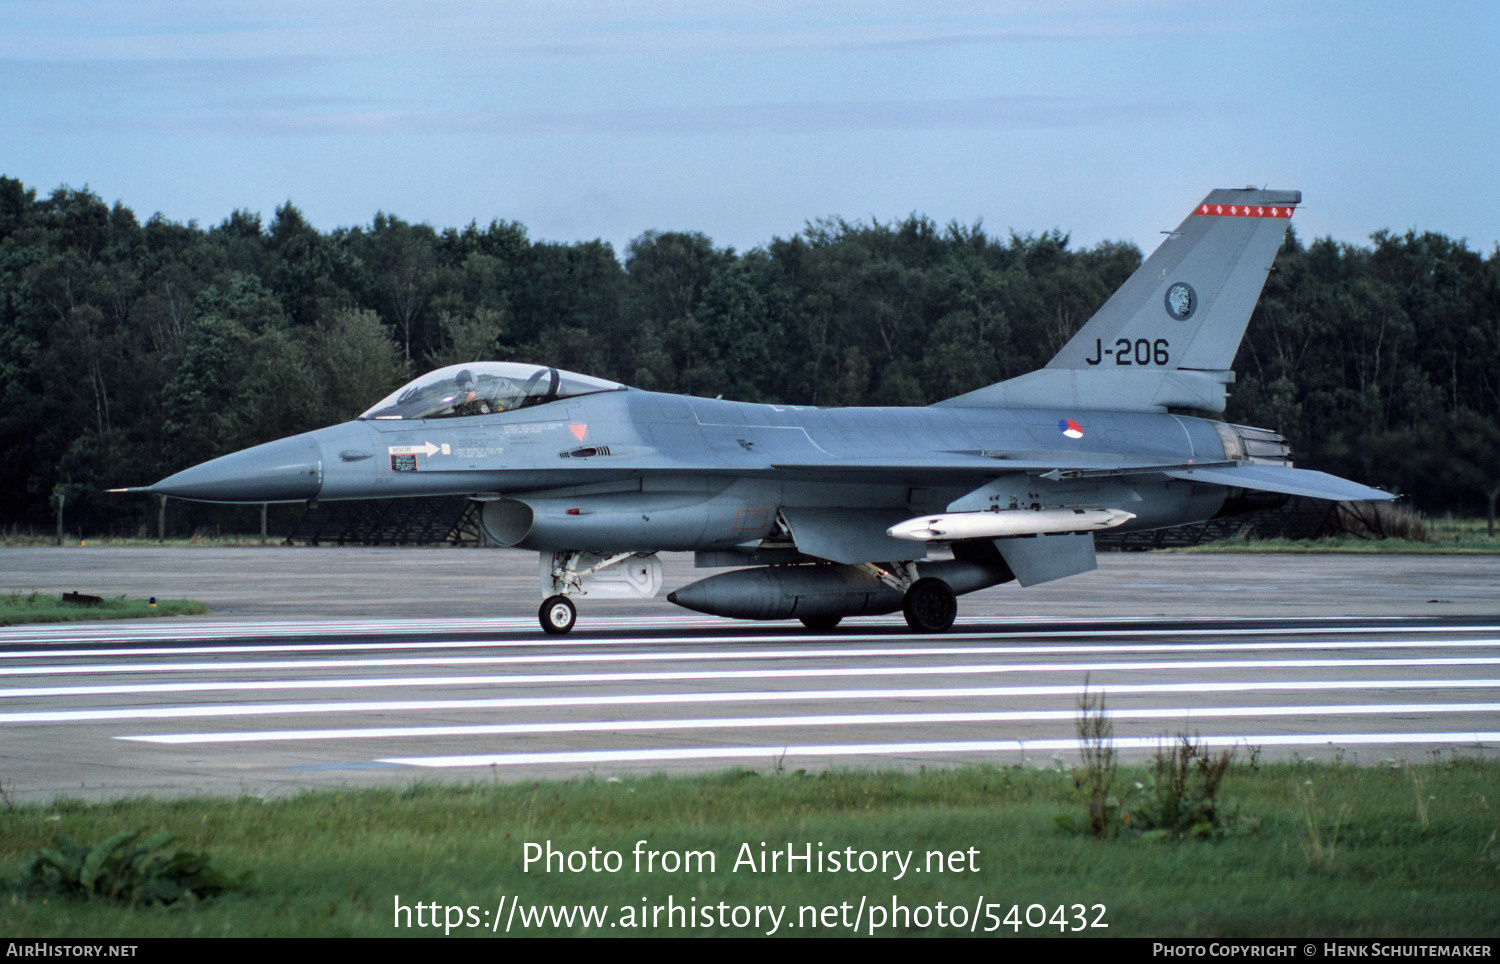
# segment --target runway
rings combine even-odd
[[[1077,703],[1085,687],[1104,694],[1123,758],[1142,758],[1179,733],[1262,760],[1297,756],[1362,763],[1497,753],[1500,736],[1500,620],[1393,617],[1312,619],[1051,618],[1043,622],[986,615],[963,617],[953,632],[940,637],[909,635],[899,618],[853,620],[833,633],[812,634],[793,624],[755,625],[653,611],[634,616],[596,615],[570,637],[545,637],[529,617],[443,619],[231,620],[0,629],[0,784],[10,801],[195,794],[275,796],[323,786],[401,785],[417,780],[512,780],[746,768],[915,767],[971,763],[1064,767],[1078,764]]]

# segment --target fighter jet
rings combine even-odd
[[[187,469],[139,491],[192,500],[248,503],[464,495],[480,503],[478,517],[488,545],[538,551],[542,629],[565,634],[576,624],[575,599],[657,595],[662,583],[659,551],[692,551],[699,568],[733,568],[674,590],[666,599],[690,610],[748,620],[798,619],[810,629],[829,630],[845,617],[902,612],[914,632],[943,633],[955,622],[957,596],[1014,580],[1025,587],[1096,569],[1094,532],[1174,526],[1274,505],[1292,495],[1351,501],[1392,499],[1389,493],[1293,465],[1286,441],[1273,431],[1222,422],[1231,365],[1301,192],[1230,188],[1212,191],[1043,369],[924,407],[830,408],[750,403],[660,394],[538,364],[478,362],[434,370],[395,391],[353,421],[251,448]]]

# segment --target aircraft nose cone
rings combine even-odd
[[[316,497],[322,486],[322,468],[323,454],[320,446],[309,434],[271,442],[212,460],[177,473],[150,487],[152,493],[192,500],[215,502],[248,502],[306,501]]]

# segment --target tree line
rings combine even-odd
[[[44,196],[9,177],[0,181],[0,524],[45,527],[59,494],[85,514],[89,528],[129,530],[155,511],[138,500],[101,498],[102,488],[147,483],[216,455],[349,418],[415,374],[447,363],[488,358],[543,362],[648,389],[757,401],[821,405],[921,405],[1040,367],[1143,260],[1132,243],[1072,247],[1065,233],[990,235],[981,224],[941,226],[918,214],[886,223],[824,219],[747,252],[717,247],[702,233],[646,231],[619,256],[608,243],[533,241],[522,224],[500,220],[440,230],[381,212],[369,224],[320,232],[288,201],[269,220],[241,209],[207,229],[109,205],[88,189],[59,188]],[[1301,463],[1407,493],[1425,511],[1479,512],[1500,478],[1500,249],[1486,256],[1440,234],[1380,232],[1365,246],[1287,236],[1240,353],[1227,418],[1282,430]]]

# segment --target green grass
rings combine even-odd
[[[160,541],[153,537],[91,536],[81,539],[74,533],[64,537],[61,548],[120,547],[205,547],[210,548],[276,546],[283,544],[284,535],[270,534],[263,544],[258,534],[224,534],[196,533],[189,537],[173,536]],[[54,533],[16,528],[0,532],[0,548],[58,547],[58,542]]]
[[[203,603],[191,600],[176,600],[158,599],[155,607],[151,607],[148,600],[132,599],[122,596],[104,598],[100,604],[90,605],[63,602],[60,593],[44,594],[40,592],[13,592],[8,595],[0,595],[0,625],[141,618],[183,615],[200,615],[208,613],[208,607]]]
[[[1194,547],[1169,548],[1158,551],[1182,553],[1220,553],[1369,554],[1470,555],[1500,553],[1500,540],[1491,541],[1443,543],[1421,542],[1400,539],[1366,540],[1349,535],[1315,540],[1297,540],[1275,539],[1262,540],[1234,538],[1205,543]]]
[[[1494,936],[1500,929],[1500,762],[1455,760],[1445,763],[1360,768],[1291,764],[1232,770],[1223,788],[1255,828],[1215,840],[1098,839],[1060,829],[1055,819],[1085,806],[1072,771],[977,768],[918,772],[730,773],[702,777],[447,786],[420,783],[402,790],[312,793],[281,800],[180,800],[0,808],[0,879],[15,880],[28,850],[49,845],[59,830],[82,843],[125,830],[171,831],[183,847],[207,852],[226,874],[254,873],[253,891],[170,909],[0,891],[0,933],[17,936],[433,936],[444,928],[394,927],[395,903],[473,907],[477,918],[514,896],[531,905],[609,905],[609,921],[672,901],[694,907],[772,905],[794,922],[803,906],[853,915],[858,905],[974,909],[977,901],[995,904],[998,920],[1035,904],[1073,919],[1079,903],[1092,921],[1104,904],[1102,936]],[[743,844],[758,854],[763,842],[770,851],[787,847],[914,852],[919,865],[930,851],[974,853],[977,868],[920,873],[756,873],[732,867]],[[622,854],[622,871],[543,872],[523,867],[523,844],[549,842],[558,850]],[[631,854],[638,839],[660,852],[709,851],[718,858],[712,873],[637,873]],[[724,928],[609,928],[539,927],[524,933],[721,934]],[[879,934],[960,933],[909,920]],[[787,928],[781,934],[850,936],[850,927]],[[1146,777],[1144,767],[1121,769],[1123,784]],[[1058,928],[1020,925],[1021,934],[1058,934]],[[489,935],[486,929],[458,927],[453,934]]]
[[[1486,519],[1476,518],[1433,517],[1424,521],[1430,539],[1437,542],[1452,541],[1500,541],[1500,534],[1493,540],[1488,537],[1488,523]]]
[[[1202,544],[1194,547],[1168,549],[1163,551],[1201,553],[1349,553],[1374,554],[1500,554],[1500,536],[1489,538],[1485,519],[1426,518],[1414,513],[1408,513],[1418,522],[1414,528],[1423,538],[1375,538],[1357,535],[1345,535],[1313,540],[1261,539],[1235,537]]]
[[[1261,539],[1228,538],[1191,547],[1170,548],[1157,551],[1187,553],[1286,553],[1309,554],[1388,554],[1455,555],[1500,554],[1500,538],[1488,540],[1482,534],[1478,537],[1433,541],[1419,541],[1404,539],[1367,539],[1347,535],[1313,540]]]

